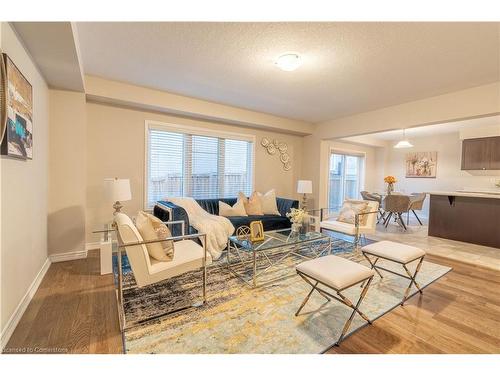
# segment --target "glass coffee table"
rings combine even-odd
[[[236,235],[228,237],[227,258],[227,266],[230,272],[252,287],[257,287],[257,279],[262,275],[279,266],[283,266],[285,260],[291,257],[299,257],[307,260],[316,258],[327,252],[331,252],[332,240],[330,236],[317,232],[309,232],[305,234],[300,234],[289,229],[277,230],[264,232],[264,240],[253,242],[248,239],[240,238]],[[293,268],[292,265],[287,268]]]

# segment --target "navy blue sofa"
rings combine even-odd
[[[281,198],[277,198],[277,208],[281,215],[263,215],[241,216],[227,217],[236,229],[241,226],[248,226],[251,221],[261,220],[265,231],[290,228],[291,224],[290,220],[285,215],[293,208],[298,208],[300,203],[296,200]],[[171,221],[184,220],[187,233],[192,234],[198,232],[190,226],[188,216],[186,212],[182,207],[178,206],[171,202],[165,201],[158,201],[153,210],[154,215],[163,221]],[[237,202],[237,198],[222,198],[220,199],[200,199],[196,200],[202,208],[211,214],[219,215],[219,200],[232,206]],[[172,233],[174,236],[181,235],[181,229],[179,225],[172,226]]]

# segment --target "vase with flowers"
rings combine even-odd
[[[306,221],[308,217],[307,213],[304,209],[300,209],[292,208],[286,215],[290,220],[292,224],[292,230],[293,232],[302,233],[302,234],[306,232],[307,230]]]
[[[384,178],[384,182],[387,183],[387,194],[390,195],[394,190],[394,185],[397,181],[395,177],[390,175],[389,175]]]

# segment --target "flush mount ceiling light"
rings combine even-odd
[[[297,69],[301,64],[301,58],[298,54],[294,53],[288,53],[282,55],[278,57],[275,63],[276,66],[285,71],[293,71]]]
[[[396,148],[410,148],[414,146],[408,141],[408,140],[405,136],[405,129],[403,129],[403,136],[402,140],[401,140],[393,147]]]

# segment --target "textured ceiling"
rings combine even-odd
[[[277,115],[312,122],[322,121],[493,82],[499,80],[500,60],[499,23],[120,23],[78,23],[79,39],[85,74],[94,75]],[[289,50],[302,54],[303,65],[294,72],[282,72],[273,63],[276,57]]]

